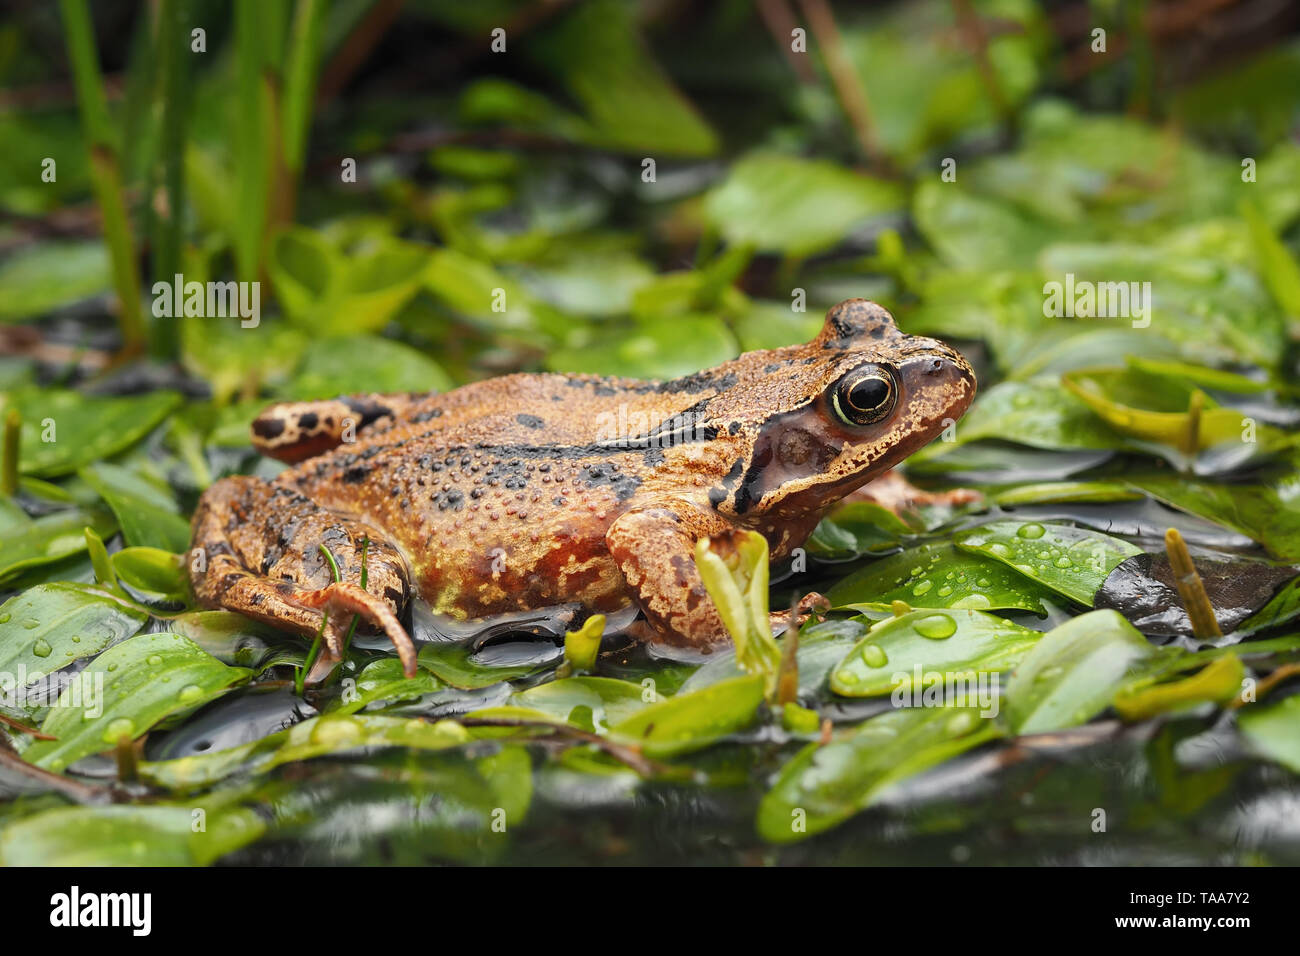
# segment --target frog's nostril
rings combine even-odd
[[[930,362],[927,371],[928,374],[937,374],[943,370],[944,362],[942,358],[934,357]]]

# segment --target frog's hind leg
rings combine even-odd
[[[203,494],[193,519],[193,547],[190,558],[190,579],[201,606],[230,609],[275,626],[314,637],[325,623],[323,635],[327,659],[339,659],[354,615],[385,634],[392,641],[408,677],[416,672],[416,649],[398,618],[410,595],[410,571],[404,557],[375,530],[357,520],[321,509],[315,502],[291,489],[244,476],[220,480]],[[366,585],[361,587],[363,559]]]

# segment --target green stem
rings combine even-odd
[[[155,280],[171,283],[174,275],[180,272],[185,198],[184,162],[187,119],[190,111],[190,55],[187,48],[186,11],[188,4],[183,0],[160,0],[158,29],[158,56],[161,79],[162,114],[160,151],[163,165],[162,180],[165,208],[156,216],[153,243]],[[151,343],[153,356],[163,360],[175,360],[179,355],[179,322],[172,318],[162,318],[155,322]]]
[[[284,152],[287,168],[296,180],[302,170],[312,110],[319,59],[323,6],[318,0],[299,0],[294,15],[286,64],[283,108]]]
[[[369,541],[367,536],[362,542],[360,586],[363,591],[366,589],[368,581],[368,570],[367,566]],[[350,645],[360,620],[360,615],[354,615],[343,644],[343,652],[345,656],[348,652]]]
[[[92,21],[86,0],[59,0],[83,131],[90,151],[92,184],[101,213],[105,239],[110,254],[115,287],[119,298],[119,324],[126,353],[136,353],[143,349],[146,337],[141,308],[141,296],[135,256],[135,247],[123,193],[121,172],[116,149],[112,141],[108,111],[94,38]]]
[[[14,496],[18,490],[20,437],[21,431],[21,416],[17,409],[10,408],[6,416],[4,426],[3,457],[0,461],[0,493],[10,497]]]

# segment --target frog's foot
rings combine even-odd
[[[915,487],[896,469],[892,469],[843,498],[842,503],[861,501],[871,501],[897,514],[921,506],[946,505],[953,506],[981,501],[983,497],[976,490],[960,488],[939,492],[931,492]]]
[[[397,652],[406,677],[411,678],[416,674],[416,650],[411,639],[386,601],[353,584],[335,583],[321,590],[297,593],[293,600],[307,607],[322,609],[329,621],[325,629],[324,640],[333,659],[341,659],[343,652],[343,638],[349,627],[353,615],[357,615],[368,621],[389,638]]]
[[[810,592],[804,595],[790,610],[770,613],[773,634],[780,634],[792,628],[796,629],[801,626],[815,613],[823,613],[830,610],[831,604],[826,597],[817,592]]]
[[[410,594],[410,574],[405,558],[374,529],[356,519],[326,511],[295,490],[244,476],[218,481],[202,495],[193,520],[193,545],[189,558],[190,581],[201,607],[229,609],[282,629],[313,637],[322,630],[327,660],[338,660],[354,615],[386,634],[394,644],[407,676],[415,676],[415,647],[397,619]]]

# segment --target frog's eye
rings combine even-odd
[[[832,390],[831,403],[837,417],[846,424],[853,426],[866,426],[879,421],[889,414],[894,405],[896,389],[891,375],[884,369],[873,367],[854,370],[844,375]]]

